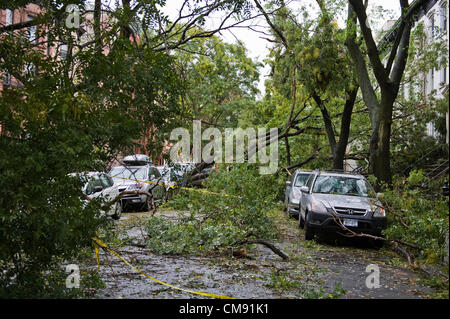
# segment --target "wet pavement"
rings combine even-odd
[[[428,298],[433,290],[418,283],[419,276],[405,265],[399,264],[397,256],[386,249],[376,249],[369,243],[348,239],[320,238],[316,241],[303,241],[303,232],[292,219],[287,219],[280,211],[277,221],[281,234],[279,241],[274,244],[290,256],[286,262],[263,245],[253,245],[248,251],[237,253],[232,251],[202,256],[171,256],[154,254],[147,248],[138,247],[144,242],[145,234],[141,223],[152,216],[148,213],[126,213],[116,224],[138,245],[126,245],[117,249],[120,255],[150,276],[174,286],[185,289],[222,295],[238,298],[268,298],[319,298],[328,297],[351,298]],[[163,285],[148,278],[129,267],[115,256],[101,252],[101,277],[107,287],[97,292],[95,298],[208,298],[203,296],[177,290]],[[174,220],[178,218],[177,211],[161,210],[155,214]],[[373,277],[373,267],[379,271],[379,287],[369,289],[365,282],[378,283]],[[96,267],[94,257],[92,263],[84,265],[90,270]]]

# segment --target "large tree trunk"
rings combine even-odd
[[[380,120],[379,120],[377,148],[375,151],[373,166],[374,174],[379,180],[390,184],[392,181],[392,177],[390,163],[390,143],[392,116],[393,104],[395,100],[395,96],[389,90],[385,90],[382,95],[381,100]]]
[[[372,126],[372,134],[369,147],[372,172],[380,182],[392,183],[392,177],[390,163],[390,142],[393,105],[397,96],[402,76],[404,72],[408,56],[411,27],[411,18],[421,1],[414,2],[413,6],[408,6],[408,0],[399,0],[402,12],[402,21],[399,27],[397,36],[392,46],[386,66],[384,66],[380,58],[381,53],[378,49],[370,28],[367,23],[366,9],[361,0],[349,0],[348,13],[348,28],[347,45],[350,54],[355,64],[355,68],[362,91],[364,100],[369,110],[369,114]],[[381,92],[381,98],[379,103],[369,77],[367,66],[359,47],[356,43],[356,33],[353,29],[355,24],[358,18],[361,31],[365,42],[370,64]]]
[[[347,94],[349,95],[346,101],[341,119],[341,125],[339,139],[338,143],[335,146],[333,154],[333,169],[344,169],[344,163],[346,150],[348,145],[348,141],[350,133],[351,118],[358,90],[358,86]]]
[[[350,132],[351,117],[357,94],[359,88],[357,85],[356,88],[351,91],[347,92],[349,94],[346,100],[341,118],[340,132],[338,142],[336,139],[331,118],[323,101],[317,94],[313,94],[313,98],[321,111],[326,131],[333,160],[333,168],[343,170],[346,150],[348,145],[348,140]]]

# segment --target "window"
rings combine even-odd
[[[109,182],[109,186],[113,186],[114,185],[114,181],[113,180],[110,176],[106,175],[107,178]]]
[[[371,189],[369,185],[366,180],[362,179],[345,177],[337,176],[319,176],[316,181],[314,185],[313,192],[316,193],[335,194],[339,195],[356,196],[368,197]]]
[[[150,167],[149,169],[149,173],[148,175],[150,179],[153,174],[154,178],[160,178],[161,176],[161,175],[158,170],[158,169]]]
[[[103,188],[107,188],[111,186],[109,181],[106,175],[102,174],[100,176],[100,180],[103,187]]]
[[[444,2],[442,4],[441,2],[440,13],[440,31],[444,33],[445,32],[447,31],[447,4],[448,3]]]
[[[100,180],[96,178],[93,179],[89,181],[85,191],[87,195],[91,195],[96,187],[101,187],[103,188],[102,184]]]
[[[109,174],[113,177],[125,179],[146,180],[147,178],[147,170],[144,166],[142,167],[137,168],[133,167],[126,167],[120,166],[122,167],[116,167],[111,170]]]
[[[428,83],[429,81],[428,85],[429,91],[430,93],[434,88],[434,77],[435,79],[434,73],[434,69],[433,67],[430,71],[430,77]]]
[[[8,73],[7,72],[4,76],[4,80],[3,85],[7,86],[11,85],[11,75]]]
[[[36,25],[28,27],[28,40],[31,42],[37,43],[38,42],[37,29]],[[28,17],[28,21],[32,21],[34,18],[35,17],[29,16]]]
[[[314,181],[315,176],[313,173],[308,180],[306,186],[310,189],[311,189],[313,181]]]
[[[63,44],[59,46],[60,55],[61,59],[65,60],[67,56],[68,46],[67,44]]]
[[[311,174],[298,174],[295,182],[294,186],[297,187],[305,186],[308,179],[310,175]]]
[[[6,11],[6,16],[5,25],[9,25],[13,23],[13,11],[9,9],[4,10]]]
[[[436,34],[435,29],[435,19],[434,14],[433,14],[429,16],[430,24],[430,29],[431,29],[430,31],[431,39],[434,39]]]
[[[444,86],[447,81],[447,74],[446,76],[447,68],[445,67],[441,70],[440,75],[440,80],[441,84],[444,84]]]
[[[30,77],[31,77],[36,74],[36,66],[31,62],[25,65],[25,74]]]

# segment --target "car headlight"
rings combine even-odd
[[[379,206],[375,209],[373,216],[376,217],[386,217],[385,209]]]
[[[301,192],[297,189],[294,189],[291,194],[291,198],[294,199],[299,200],[301,196]]]
[[[312,211],[320,213],[327,213],[327,210],[324,204],[320,201],[314,201],[312,204]]]

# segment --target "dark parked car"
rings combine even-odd
[[[302,195],[299,207],[299,226],[305,229],[305,240],[312,240],[315,234],[322,231],[337,231],[342,229],[335,220],[335,216],[340,219],[345,226],[352,231],[366,233],[381,236],[381,231],[387,227],[386,213],[380,202],[376,199],[376,194],[370,184],[363,176],[347,173],[324,172],[316,170],[312,173],[305,186],[301,187]]]

